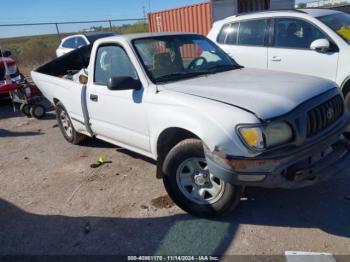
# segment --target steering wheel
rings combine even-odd
[[[196,58],[189,64],[187,68],[190,69],[195,69],[197,66],[197,62],[200,61],[204,61],[198,66],[202,66],[208,63],[207,59],[203,57],[198,57]]]

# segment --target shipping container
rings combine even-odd
[[[150,32],[191,32],[204,35],[208,34],[212,26],[212,14],[211,5],[208,1],[208,3],[203,3],[192,5],[182,7],[163,11],[151,13],[148,15],[149,21],[149,28]]]
[[[207,35],[211,28],[213,22],[223,19],[227,17],[239,14],[267,10],[278,10],[293,9],[295,5],[295,0],[209,0],[208,2],[162,11],[151,13],[148,15],[149,21],[149,28],[150,32],[192,32],[204,35]],[[331,1],[339,1],[337,0],[328,0]]]

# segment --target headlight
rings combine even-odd
[[[293,137],[293,133],[291,127],[286,123],[280,122],[282,123],[273,123],[267,126],[264,131],[265,137],[265,143],[267,148],[283,144],[289,142],[292,138]]]
[[[13,66],[8,66],[7,69],[6,74],[8,75],[12,75],[17,73],[17,66],[15,65],[11,65]]]
[[[293,133],[291,127],[287,123],[283,122],[279,122],[277,123],[272,123],[265,126],[242,126],[238,128],[240,135],[246,144],[251,148],[257,150],[261,150],[269,148],[289,142],[293,137]]]
[[[248,146],[254,149],[258,149],[260,150],[265,148],[262,130],[260,127],[241,127],[243,128],[239,128],[239,131],[241,136]]]

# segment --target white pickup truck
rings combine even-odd
[[[295,188],[307,186],[326,179],[344,170],[350,161],[349,144],[342,134],[349,122],[349,115],[344,109],[343,97],[335,83],[315,77],[286,73],[242,68],[211,41],[200,35],[167,33],[163,34],[149,34],[123,35],[99,39],[91,46],[81,48],[40,67],[32,72],[32,78],[46,97],[55,105],[60,128],[66,140],[76,145],[86,137],[95,137],[155,159],[157,163],[157,177],[163,179],[166,190],[175,203],[187,212],[199,217],[213,217],[224,214],[236,207],[245,186],[258,186],[270,188]],[[77,75],[69,76],[80,70],[79,81]]]

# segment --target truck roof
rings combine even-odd
[[[113,32],[87,32],[89,33],[84,33],[85,37],[89,40],[90,44],[92,44],[97,40],[101,38],[113,36],[118,35],[120,34]]]
[[[118,35],[105,38],[103,38],[103,40],[110,39],[108,40],[116,39],[120,39],[120,38],[130,41],[137,39],[152,37],[164,36],[179,35],[192,35],[197,33],[192,33],[174,32],[169,32],[167,33],[144,33],[128,34]]]

